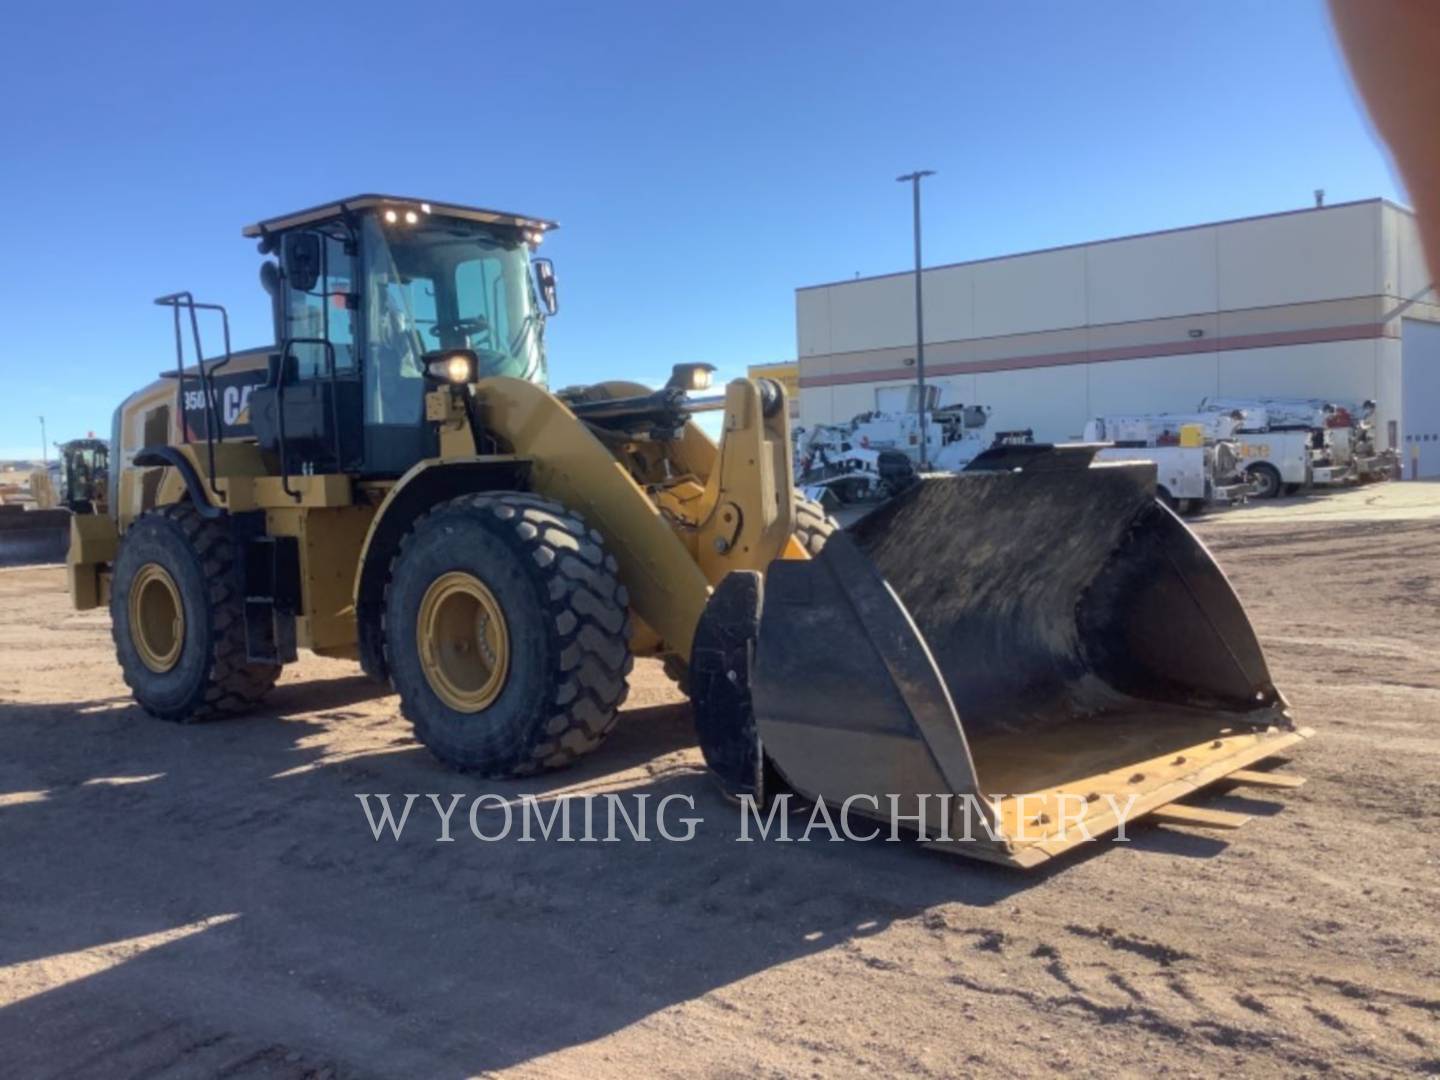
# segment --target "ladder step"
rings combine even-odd
[[[1153,820],[1164,823],[1228,830],[1240,828],[1250,820],[1250,815],[1226,811],[1179,804],[1169,804],[1152,811],[1148,816]]]
[[[1227,775],[1225,779],[1233,782],[1262,788],[1283,789],[1293,789],[1301,786],[1307,781],[1303,777],[1246,769],[1241,769]]]

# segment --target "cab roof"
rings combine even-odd
[[[260,237],[356,212],[380,208],[392,208],[400,212],[411,211],[425,214],[542,231],[558,228],[558,223],[514,213],[408,197],[379,194],[362,194],[264,220],[243,228],[242,234],[247,237]]]

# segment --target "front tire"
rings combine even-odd
[[[111,598],[112,632],[122,673],[136,700],[152,716],[185,724],[243,712],[257,704],[276,682],[280,666],[248,662],[244,626],[244,601],[238,550],[224,518],[204,519],[191,503],[179,503],[145,513],[125,532],[115,563]]]
[[[415,524],[394,558],[384,604],[384,641],[391,680],[418,739],[447,766],[492,777],[514,777],[568,765],[597,747],[614,726],[633,662],[629,648],[628,596],[600,534],[560,504],[524,492],[469,494],[438,505]]]
[[[797,492],[795,496],[795,524],[794,537],[811,557],[818,555],[831,535],[840,530],[840,525],[828,515],[821,504]]]
[[[1283,486],[1282,478],[1278,470],[1274,466],[1267,463],[1259,463],[1248,467],[1247,474],[1255,485],[1254,497],[1258,499],[1275,498],[1279,496]]]

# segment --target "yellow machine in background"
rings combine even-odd
[[[369,194],[260,222],[244,232],[259,240],[278,344],[272,349],[233,352],[225,310],[182,293],[159,298],[175,320],[176,369],[123,402],[114,419],[106,504],[73,516],[68,568],[76,607],[110,606],[119,664],[138,701],[156,717],[185,722],[243,711],[258,702],[299,650],[357,659],[368,674],[391,683],[420,740],[450,766],[506,777],[565,764],[597,746],[614,725],[634,656],[660,656],[691,696],[705,762],[729,793],[764,799],[785,785],[815,800],[870,799],[862,814],[911,816],[928,797],[1033,795],[1043,801],[1131,793],[1148,813],[1299,739],[1238,601],[1204,548],[1156,499],[1153,465],[1094,466],[1094,447],[1009,446],[980,456],[965,474],[925,480],[847,536],[794,492],[786,392],[770,378],[743,378],[708,396],[709,366],[680,363],[662,390],[620,381],[548,390],[543,331],[557,304],[553,266],[533,253],[553,224],[518,214]],[[1001,801],[990,812],[997,836],[957,851],[1027,866],[1079,842],[1055,833],[1052,806],[1030,821],[1023,805]],[[224,353],[202,360],[201,318],[219,319]],[[717,443],[691,420],[702,409],[724,413]],[[1100,831],[1117,825],[1095,802],[1090,822]]]
[[[29,491],[31,500],[37,509],[51,509],[57,507],[59,500],[48,469],[38,469],[31,472],[29,479]]]

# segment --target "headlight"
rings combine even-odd
[[[708,389],[712,384],[712,376],[715,369],[714,365],[703,363],[680,363],[674,365],[667,387],[680,389],[690,392]]]
[[[474,354],[467,351],[455,351],[427,356],[425,366],[426,373],[431,379],[454,384],[465,384],[475,381],[476,361]]]

